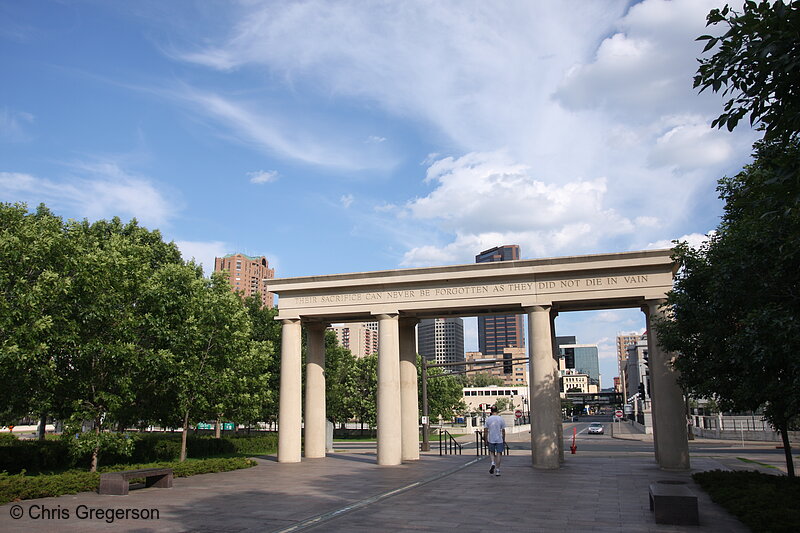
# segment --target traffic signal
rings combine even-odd
[[[645,389],[644,384],[640,382],[638,386],[638,392],[641,398],[644,399],[645,395]]]

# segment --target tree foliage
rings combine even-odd
[[[721,36],[703,35],[697,39],[706,41],[704,53],[720,46],[710,58],[702,59],[693,85],[703,90],[710,88],[714,92],[722,91],[723,95],[730,97],[724,105],[724,112],[712,122],[712,126],[733,130],[741,119],[750,114],[750,123],[764,126],[766,140],[787,139],[800,130],[800,60],[800,1],[764,0],[758,2],[746,0],[740,12],[726,7],[712,10],[707,17],[707,26],[726,25],[728,30]]]
[[[0,382],[0,417],[7,423],[30,413],[51,413],[81,435],[67,439],[77,452],[92,450],[92,469],[96,469],[100,447],[124,451],[126,440],[107,432],[156,422],[169,427],[183,425],[186,432],[189,422],[230,417],[246,422],[275,414],[277,398],[277,362],[274,350],[280,334],[273,312],[232,293],[225,276],[216,275],[208,280],[197,265],[183,261],[175,244],[164,242],[159,232],[140,227],[135,221],[64,222],[41,205],[33,214],[23,205],[0,204]]]
[[[356,359],[349,350],[338,344],[336,334],[332,331],[326,331],[325,337],[326,355],[325,367],[326,389],[326,411],[328,419],[335,423],[343,424],[355,416],[355,410],[357,399]]]
[[[463,378],[458,375],[452,375],[444,372],[441,367],[433,367],[427,369],[428,380],[427,384],[428,400],[428,414],[433,419],[451,420],[454,414],[467,412],[467,407],[463,400]],[[422,406],[421,378],[419,384],[419,405]],[[418,369],[421,369],[422,359],[419,355],[417,361]]]
[[[800,143],[796,140],[789,143],[763,141],[756,145],[755,160],[735,177],[721,180],[718,190],[725,203],[724,215],[717,233],[698,250],[681,243],[674,250],[674,258],[681,267],[668,300],[674,319],[657,323],[664,348],[680,353],[674,364],[681,373],[681,382],[692,394],[716,398],[724,410],[755,410],[763,406],[765,417],[782,433],[789,471],[793,472],[787,431],[800,418],[800,359],[796,353],[800,344],[800,191]]]
[[[498,376],[483,372],[477,372],[470,374],[465,374],[464,382],[464,386],[469,387],[486,387],[495,385],[501,387],[504,383],[503,379]]]
[[[52,388],[57,378],[54,354],[52,348],[64,324],[64,310],[59,301],[71,283],[65,273],[68,269],[68,248],[62,220],[42,205],[31,214],[23,204],[0,204],[0,378],[3,384],[0,388],[0,424],[8,425],[19,417],[32,412],[38,413],[51,409]]]

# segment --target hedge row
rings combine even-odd
[[[800,478],[766,474],[754,471],[730,471],[714,470],[692,474],[693,479],[710,495],[712,500],[722,506],[746,525],[755,533],[795,533],[800,525]]]
[[[4,439],[0,444],[0,472],[4,471],[13,474],[25,471],[32,473],[61,471],[73,468],[88,468],[90,459],[88,455],[76,458],[70,454],[68,444],[62,440],[51,440],[41,441]],[[277,451],[277,433],[259,433],[248,436],[225,436],[219,439],[208,436],[200,436],[190,435],[187,440],[187,457],[192,458],[204,458],[232,454],[269,454]],[[131,434],[135,442],[133,454],[129,457],[109,453],[100,455],[99,464],[104,465],[173,461],[179,459],[181,439],[180,434],[155,433],[151,434]]]
[[[97,490],[99,485],[100,472],[70,471],[58,474],[29,476],[23,473],[17,474],[0,473],[0,505],[13,501],[57,496]],[[133,465],[122,465],[100,469],[101,473],[133,469],[159,467],[166,467],[173,468],[175,477],[187,477],[198,474],[221,472],[246,468],[255,466],[256,462],[249,458],[221,458],[194,460],[183,462],[163,462]]]

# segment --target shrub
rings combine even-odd
[[[95,473],[79,471],[71,471],[66,473],[47,475],[28,476],[23,473],[13,475],[5,474],[0,474],[0,504],[11,501],[56,496],[94,490],[99,487],[99,474]]]
[[[0,472],[4,471],[13,474],[23,471],[36,472],[62,470],[73,466],[73,459],[70,455],[68,447],[64,442],[55,440],[38,441],[16,440],[10,441],[6,439],[0,447]]]
[[[35,473],[61,471],[73,468],[88,468],[90,463],[90,452],[85,452],[79,455],[70,455],[70,444],[64,439],[40,441],[8,439],[0,442],[0,472],[5,471],[13,475],[23,471]],[[133,444],[130,456],[113,449],[107,449],[99,455],[99,465],[101,469],[109,465],[175,461],[180,457],[180,435],[172,433],[131,433],[128,440]],[[277,433],[271,432],[237,436],[227,436],[217,439],[210,436],[198,436],[190,435],[187,442],[187,457],[192,458],[206,458],[221,455],[246,454],[256,455],[274,453],[277,449]],[[118,440],[125,437],[116,434]]]
[[[729,471],[715,470],[693,474],[693,479],[709,494],[713,501],[719,504],[749,527],[754,532],[787,533],[796,531],[800,520],[800,479],[783,476],[765,474],[753,471]]]
[[[57,496],[97,490],[99,486],[100,473],[94,473],[74,470],[57,474],[27,475],[23,472],[18,474],[0,473],[0,505],[12,501]],[[123,465],[101,468],[99,472],[108,472],[156,467],[164,467],[173,468],[175,477],[187,477],[199,474],[228,471],[255,466],[255,462],[246,458],[219,458],[215,459],[193,460],[182,463],[176,462],[166,462],[130,465]]]

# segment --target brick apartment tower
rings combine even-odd
[[[268,291],[268,280],[274,278],[274,269],[269,268],[268,261],[264,256],[258,257],[253,257],[242,254],[229,254],[221,258],[215,258],[215,271],[227,271],[232,290],[246,297],[248,297],[259,291],[263,306],[272,308],[274,304],[274,294]]]
[[[479,350],[484,356],[497,359],[502,358],[512,358],[508,352],[504,353],[505,348],[525,348],[525,342],[522,315],[494,315],[478,317],[478,332]],[[476,256],[476,263],[518,260],[520,259],[519,245],[505,245],[484,251]],[[504,369],[506,374],[513,374],[513,365],[507,364]]]
[[[377,322],[368,322],[366,323],[352,323],[334,326],[327,328],[336,334],[338,343],[343,347],[350,350],[353,355],[357,358],[362,358],[378,352],[379,348],[379,334]]]

